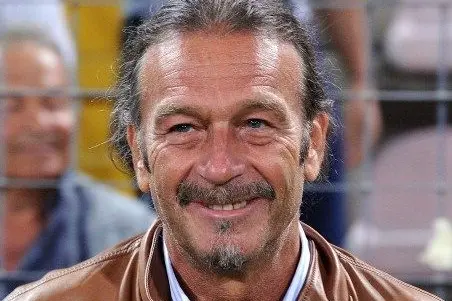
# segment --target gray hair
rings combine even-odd
[[[30,42],[52,51],[59,57],[65,69],[67,76],[71,83],[75,83],[75,72],[72,67],[70,67],[65,58],[60,47],[57,42],[49,35],[44,31],[36,27],[31,24],[28,25],[20,26],[9,29],[5,32],[0,35],[0,66],[4,65],[3,61],[3,57],[4,53],[9,46],[20,43],[25,42]],[[0,77],[1,78],[4,76],[0,75]],[[1,73],[2,68],[0,68]]]
[[[320,112],[325,112],[331,116],[332,102],[327,99],[319,73],[316,67],[314,51],[307,30],[284,4],[281,0],[169,0],[152,18],[136,29],[127,42],[123,50],[113,112],[111,117],[110,130],[113,161],[126,167],[129,171],[133,171],[133,165],[131,151],[128,145],[126,135],[128,126],[132,125],[139,129],[141,124],[139,78],[141,60],[147,49],[179,33],[201,31],[219,27],[228,32],[254,32],[269,37],[277,37],[282,41],[293,45],[302,59],[304,70],[304,86],[300,82],[301,93],[300,100],[303,104],[304,114],[309,123]]]

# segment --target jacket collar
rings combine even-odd
[[[163,230],[161,221],[157,220],[143,237],[141,242],[138,259],[138,286],[142,300],[149,301],[171,300],[169,284],[164,263],[163,252]],[[309,242],[311,255],[311,260],[309,269],[305,284],[299,296],[299,300],[304,300],[309,299],[309,296],[315,296],[319,291],[323,291],[325,288],[317,286],[323,286],[321,279],[326,276],[335,278],[333,282],[335,285],[327,290],[332,289],[335,295],[342,295],[343,287],[345,285],[343,277],[336,277],[340,264],[337,257],[331,256],[332,252],[329,252],[332,248],[329,243],[314,230],[308,226],[302,223],[302,225]],[[319,265],[320,256],[325,265],[322,272]],[[318,252],[319,247],[326,252]]]
[[[311,256],[311,261],[305,285],[299,296],[299,300],[324,300],[325,297],[334,299],[335,300],[352,300],[348,294],[348,289],[349,285],[342,269],[342,265],[334,249],[343,250],[337,247],[333,246],[312,228],[302,223],[303,228],[310,244]]]
[[[151,301],[170,300],[170,293],[168,279],[165,268],[164,263],[162,246],[163,246],[162,240],[163,238],[162,232],[163,230],[161,221],[157,220],[143,237],[141,242],[138,259],[138,285],[142,300]]]
[[[380,299],[385,296],[392,300],[440,300],[406,284],[366,264],[345,251],[330,244],[313,229],[302,224],[310,245],[311,257],[311,262],[306,282],[297,300],[314,300],[318,301],[331,300],[357,300]],[[157,220],[144,236],[134,241],[133,245],[128,247],[132,250],[132,256],[128,258],[129,264],[126,268],[126,275],[122,274],[121,285],[124,296],[118,299],[125,300],[150,301],[171,301],[169,286],[163,257],[162,224]],[[140,244],[138,250],[136,243]]]

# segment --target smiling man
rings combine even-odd
[[[431,295],[408,285],[360,261],[344,251],[331,245],[312,229],[299,223],[299,211],[304,182],[317,179],[322,164],[330,121],[331,102],[325,98],[306,31],[278,0],[173,0],[154,17],[138,29],[124,54],[117,100],[112,118],[112,140],[120,158],[134,171],[141,191],[152,194],[159,219],[145,235],[125,242],[95,258],[71,269],[51,273],[39,282],[16,290],[8,300],[340,300],[440,300]]]
[[[87,259],[129,237],[142,232],[148,228],[154,217],[153,212],[144,205],[122,196],[117,192],[70,169],[70,142],[76,130],[76,121],[71,100],[67,92],[70,84],[70,71],[65,64],[57,43],[41,31],[26,27],[9,30],[0,36],[0,84],[9,89],[5,98],[0,100],[1,111],[0,125],[1,147],[4,152],[3,165],[4,174],[11,182],[0,190],[0,227],[1,231],[0,264],[2,272],[0,284],[0,300],[17,286],[41,278],[47,271],[71,266]],[[51,180],[50,184],[41,180]]]
[[[262,260],[268,260],[285,269],[282,275],[289,275],[297,259],[300,240],[298,214],[304,177],[315,180],[323,153],[323,146],[329,119],[326,113],[319,113],[310,125],[306,125],[298,84],[301,80],[302,62],[293,47],[272,37],[260,37],[254,33],[243,32],[229,33],[218,25],[205,32],[185,33],[146,51],[141,71],[142,109],[143,114],[140,128],[128,127],[128,139],[132,149],[140,188],[154,196],[157,209],[164,225],[165,241],[173,261],[183,264],[188,256],[194,265],[202,269],[228,274],[237,272],[245,277],[263,277],[258,273],[244,273],[249,270],[267,269],[269,279],[282,269],[272,270],[262,266]],[[309,126],[317,148],[313,146],[307,151],[309,140],[303,133],[307,131]],[[151,87],[143,83],[158,83]]]

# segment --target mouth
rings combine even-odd
[[[269,200],[273,200],[276,198],[276,194],[271,185],[266,182],[256,182],[243,185],[231,184],[220,187],[208,188],[188,182],[182,182],[177,189],[177,198],[182,206],[187,205],[192,202],[198,202],[205,206],[219,206],[224,210],[234,210],[234,205],[239,206],[246,206],[246,202],[256,198],[264,198]],[[215,208],[220,209],[220,207]]]
[[[215,202],[208,202],[199,200],[191,202],[186,206],[187,213],[191,215],[194,218],[198,218],[204,222],[210,221],[215,224],[218,220],[222,220],[226,219],[235,221],[235,223],[240,223],[251,220],[256,216],[261,216],[267,211],[270,202],[266,199],[257,197],[259,198],[251,198],[244,200],[239,200],[235,202],[231,201],[227,203]]]
[[[42,153],[51,152],[57,149],[57,145],[54,143],[50,143],[43,141],[45,142],[39,143],[22,143],[16,144],[11,147],[15,152],[32,152],[33,154],[37,154]]]
[[[245,208],[248,202],[247,201],[243,201],[241,202],[232,204],[216,205],[207,205],[206,207],[212,210],[217,211],[229,211],[236,210],[240,209]]]

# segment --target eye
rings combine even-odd
[[[186,123],[182,123],[184,124],[178,124],[171,127],[169,131],[172,132],[178,132],[182,133],[191,132],[189,131],[193,130],[193,125]]]
[[[6,104],[5,106],[7,111],[10,113],[15,113],[20,111],[23,109],[24,103],[25,100],[21,97],[12,97],[7,99]]]
[[[41,102],[42,104],[46,109],[53,110],[59,106],[58,101],[50,97],[45,96],[41,98]]]
[[[250,118],[245,120],[240,128],[240,135],[243,140],[250,144],[255,145],[264,145],[270,143],[273,139],[275,131],[273,124],[266,120],[258,118]]]
[[[247,126],[251,127],[249,128],[259,129],[264,127],[268,125],[267,122],[261,119],[257,119],[253,118],[254,119],[248,119],[246,122]]]
[[[52,111],[61,109],[65,109],[69,106],[69,102],[67,99],[60,97],[61,98],[55,97],[51,97],[45,96],[40,99],[42,105],[47,109]]]
[[[184,147],[188,148],[193,147],[199,142],[202,137],[203,130],[202,126],[195,121],[191,122],[186,122],[184,123],[181,119],[178,124],[176,120],[172,120],[162,133],[169,145],[172,145],[180,147]]]

